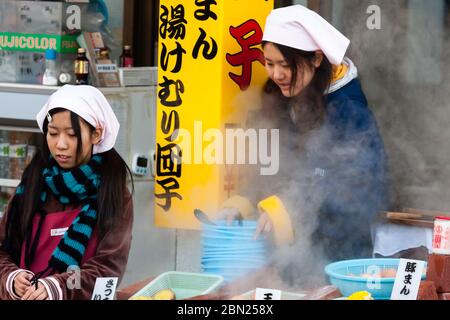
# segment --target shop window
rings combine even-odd
[[[159,0],[150,1],[146,0],[128,0],[124,2],[124,18],[123,43],[131,45],[134,57],[135,66],[153,66],[157,65],[157,49]]]
[[[442,69],[443,71],[443,50],[445,26],[445,10],[447,1],[439,0],[428,1],[416,0],[409,0],[408,9],[407,49],[405,53],[405,58],[403,61],[404,77],[408,84],[413,85],[439,85],[443,79]],[[417,32],[420,30],[432,30],[432,32]]]

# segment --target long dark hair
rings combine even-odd
[[[304,51],[278,44],[270,43],[279,49],[285,60],[288,64],[292,75],[290,84],[291,88],[295,87],[299,72],[303,73],[306,68],[315,69],[315,73],[311,81],[305,89],[301,92],[299,96],[288,98],[283,96],[281,91],[277,84],[271,79],[266,82],[263,89],[264,93],[275,98],[277,106],[273,106],[273,99],[268,99],[269,103],[263,106],[265,112],[275,119],[285,119],[286,115],[289,111],[287,105],[294,103],[294,107],[299,115],[299,122],[297,126],[300,133],[306,133],[321,125],[325,118],[325,93],[331,84],[332,74],[332,65],[324,55],[320,66],[316,68],[314,64],[316,57],[315,52]],[[263,42],[263,47],[269,42]]]
[[[20,202],[15,195],[11,203],[10,208],[14,207],[14,214],[8,214],[7,219],[5,239],[8,243],[6,250],[12,255],[14,260],[18,260],[21,245],[26,238],[28,232],[31,232],[32,220],[38,209],[40,195],[44,188],[44,182],[42,174],[42,169],[50,166],[50,152],[46,138],[48,130],[48,122],[46,118],[43,125],[44,139],[43,137],[41,149],[37,152],[29,164],[25,169],[21,180],[21,184],[25,189],[26,195],[22,197]],[[131,171],[125,162],[114,148],[106,152],[102,153],[103,161],[100,167],[101,182],[98,197],[98,214],[97,227],[101,236],[121,221],[124,217],[123,209],[125,205],[124,200],[124,195],[128,193],[127,186],[127,178],[129,178],[131,183],[132,193],[134,192],[134,186]],[[71,115],[71,121],[72,127],[77,138],[77,161],[82,151],[82,145],[80,121],[85,121],[75,113],[70,111]],[[60,108],[53,109],[48,113],[52,116],[60,112],[69,111],[65,109]],[[90,134],[96,129],[86,122],[89,126]]]

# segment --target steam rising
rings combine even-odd
[[[391,174],[393,210],[401,210],[406,207],[434,210],[450,210],[449,196],[450,172],[448,166],[450,151],[449,144],[450,132],[447,128],[450,120],[450,98],[449,69],[450,59],[447,53],[450,47],[449,18],[449,10],[448,1],[437,0],[433,1],[370,1],[370,4],[380,5],[382,18],[381,30],[367,30],[364,26],[367,17],[364,13],[369,1],[343,0],[345,14],[343,31],[352,41],[350,55],[358,66],[367,98],[377,118],[388,154]]]
[[[353,41],[348,55],[358,67],[363,89],[381,132],[388,158],[391,188],[390,197],[391,201],[372,198],[369,191],[367,200],[380,209],[401,210],[408,207],[450,211],[449,131],[450,109],[449,55],[445,54],[450,46],[448,2],[440,1],[369,1],[343,0],[334,2],[341,7],[340,30]],[[300,157],[297,152],[286,147],[287,141],[281,138],[280,170],[279,176],[262,178],[254,175],[254,179],[242,181],[255,202],[274,193],[281,196],[293,219],[296,241],[293,246],[276,249],[271,258],[274,266],[283,271],[282,277],[295,287],[315,287],[325,283],[324,267],[329,261],[324,253],[336,250],[348,251],[352,248],[339,247],[345,242],[330,243],[320,246],[315,241],[313,235],[318,225],[318,211],[329,191],[334,189],[327,185],[321,185],[316,163]],[[344,145],[334,144],[330,136],[332,128],[325,127],[313,132],[305,146],[306,154],[325,148],[328,153],[327,173],[339,176],[338,183],[347,176],[356,177],[364,175],[364,167],[342,166],[333,162],[337,158],[349,163],[357,156],[370,159],[371,153],[361,155],[360,145],[365,143],[368,137],[363,134],[354,138],[351,144]],[[365,206],[357,208],[359,194],[337,187],[335,197],[348,197],[347,225],[336,225],[335,231],[343,240],[352,232],[371,232],[365,227],[368,222],[361,210],[366,210]],[[381,8],[381,30],[369,30],[366,26],[368,6],[374,4]],[[256,121],[260,127],[270,127],[269,123]]]

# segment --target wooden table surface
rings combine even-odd
[[[139,281],[128,286],[123,288],[119,288],[116,293],[116,296],[117,300],[127,300],[134,294],[141,289],[156,277],[149,277],[149,278]]]
[[[305,294],[304,300],[331,300],[342,296],[340,292],[335,287],[329,286],[323,286],[313,290],[308,290],[300,292],[288,287],[272,269],[264,269],[243,278],[237,279],[231,283],[229,283],[224,286],[216,293],[193,297],[187,300],[224,300],[239,299],[239,295],[249,291],[253,290],[257,287],[264,288],[276,288],[284,291],[296,293],[301,293]],[[126,300],[150,282],[157,277],[150,277],[148,278],[125,287],[118,289],[116,295],[118,300]]]

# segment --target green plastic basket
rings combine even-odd
[[[177,300],[185,299],[214,292],[218,289],[224,280],[223,276],[211,274],[192,273],[173,271],[169,271],[160,275],[149,283],[143,288],[134,294],[130,299],[139,296],[151,297],[158,292],[165,289],[171,289],[175,294]]]

